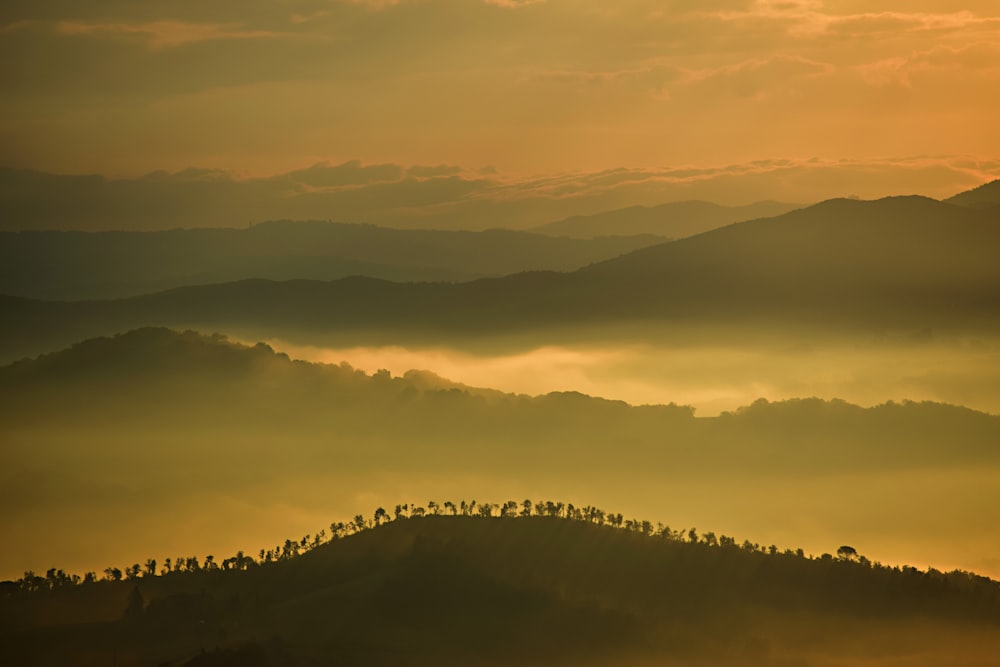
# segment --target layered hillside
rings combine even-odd
[[[10,538],[0,560],[4,577],[49,567],[103,568],[110,554],[189,549],[197,542],[225,551],[314,522],[317,514],[389,497],[441,494],[500,497],[548,489],[565,497],[666,514],[685,507],[681,520],[718,526],[778,542],[792,538],[810,549],[836,533],[864,542],[874,556],[889,559],[922,552],[928,563],[988,571],[997,536],[979,529],[1000,520],[995,476],[1000,464],[1000,417],[938,403],[886,403],[872,408],[808,398],[778,402],[761,401],[718,417],[697,418],[690,408],[673,405],[638,406],[566,392],[531,397],[465,387],[424,372],[366,374],[348,366],[295,362],[263,345],[249,347],[193,333],[146,328],[106,339],[90,340],[63,351],[0,368],[0,517]],[[788,519],[790,505],[810,514],[807,525]],[[600,498],[579,499],[580,488],[600,489]],[[49,561],[49,553],[70,554],[58,563]],[[920,530],[900,516],[920,517]],[[943,490],[940,495],[926,494],[927,485]]]
[[[954,333],[996,333],[1000,308],[1000,267],[992,250],[1000,245],[1000,225],[995,214],[916,197],[869,201],[835,200],[773,218],[744,222],[671,243],[652,246],[571,273],[531,272],[464,283],[394,283],[359,277],[327,282],[300,280],[281,282],[257,280],[178,289],[129,299],[85,302],[46,302],[4,296],[0,302],[0,322],[6,330],[1,351],[7,359],[52,349],[86,337],[150,325],[220,330],[254,337],[265,336],[371,344],[421,341],[453,342],[472,337],[515,335],[545,336],[548,331],[634,325],[749,325],[759,329],[805,326],[851,331],[918,330],[929,329]]]

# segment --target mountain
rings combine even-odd
[[[169,289],[180,286],[227,282],[253,278],[277,280],[298,279],[329,280],[358,275],[397,281],[458,281],[541,269],[568,271],[663,240],[649,235],[589,240],[562,238],[509,230],[475,232],[391,229],[368,225],[313,222],[274,221],[242,229],[180,229],[156,232],[0,232],[0,292],[23,297],[58,299],[118,298]]]
[[[1000,223],[995,212],[974,210],[919,197],[902,197],[873,201],[833,200],[773,218],[747,221],[669,243],[655,245],[569,273],[529,272],[462,283],[393,283],[374,279],[350,278],[330,282],[253,280],[177,289],[128,299],[85,302],[46,302],[7,296],[0,298],[0,323],[6,332],[0,343],[0,360],[35,354],[88,337],[149,325],[222,330],[253,338],[277,336],[315,344],[375,345],[414,342],[439,344],[488,338],[550,336],[559,331],[580,337],[593,327],[639,328],[716,325],[782,329],[801,327],[872,332],[935,330],[953,333],[996,332],[1000,310],[1000,267],[992,252],[1000,243]]]
[[[75,585],[41,579],[38,591],[6,586],[0,601],[0,656],[6,665],[115,664],[124,667],[167,664],[200,667],[334,664],[363,665],[682,665],[905,664],[919,667],[943,664],[990,665],[1000,649],[1000,584],[974,575],[884,567],[857,556],[849,546],[816,558],[748,543],[739,548],[729,538],[658,530],[648,523],[629,522],[627,530],[610,526],[601,518],[429,516],[399,519],[327,543],[307,541],[306,553],[264,563],[241,554],[221,568],[193,559],[198,569]]]
[[[971,208],[986,209],[995,209],[1000,206],[1000,179],[979,186],[971,190],[960,193],[945,200],[946,202],[957,205]]]
[[[536,227],[534,231],[551,235],[584,238],[593,238],[616,235],[648,234],[674,239],[691,236],[736,222],[779,215],[798,208],[798,205],[767,201],[741,206],[725,206],[702,201],[678,201],[650,207],[644,206],[633,206],[596,214],[575,216]]]
[[[673,405],[634,406],[566,391],[531,397],[463,386],[423,372],[366,374],[348,366],[296,362],[264,345],[242,346],[220,337],[145,328],[110,338],[85,341],[65,350],[0,368],[0,520],[6,535],[0,577],[56,566],[102,570],[111,557],[131,559],[188,552],[199,544],[215,553],[277,540],[276,530],[310,530],[318,511],[343,513],[356,504],[438,493],[469,497],[518,497],[528,489],[553,488],[575,503],[584,488],[598,495],[585,500],[678,517],[678,521],[715,525],[777,543],[788,539],[814,551],[834,534],[849,534],[875,558],[911,543],[932,562],[992,572],[988,557],[1000,547],[995,535],[980,528],[997,520],[1000,417],[937,403],[889,403],[869,408],[819,398],[757,403],[717,417],[697,418],[689,408]],[[792,504],[810,520],[806,526],[787,520]],[[920,530],[898,516],[923,517]],[[57,564],[50,554],[67,554]]]
[[[706,311],[723,307],[751,312],[792,308],[799,312],[826,311],[841,314],[885,311],[983,313],[1000,303],[1000,269],[990,251],[1000,243],[1000,217],[994,213],[974,211],[920,197],[900,197],[873,201],[833,200],[773,218],[740,223],[677,242],[644,249],[582,269],[579,273],[612,282],[626,281],[681,307],[703,304]]]

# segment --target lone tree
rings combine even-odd
[[[854,560],[858,559],[858,553],[856,549],[850,546],[845,545],[839,547],[837,551],[837,556],[842,560]]]

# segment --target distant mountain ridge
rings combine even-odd
[[[357,277],[328,282],[301,280],[282,282],[255,280],[176,289],[129,299],[70,303],[0,297],[0,322],[7,331],[0,347],[0,359],[35,353],[84,338],[147,325],[200,328],[311,340],[323,335],[375,344],[421,339],[441,341],[456,336],[514,333],[556,327],[582,327],[632,322],[805,324],[882,330],[890,328],[994,331],[1000,323],[1000,267],[994,252],[1000,245],[1000,216],[997,212],[976,210],[918,197],[897,197],[874,201],[833,200],[775,217],[739,223],[677,241],[654,245],[568,273],[529,272],[462,283],[394,283]]]
[[[801,205],[770,201],[765,201],[743,206],[725,206],[703,201],[692,200],[666,203],[658,206],[634,206],[595,214],[576,216],[535,227],[533,231],[560,236],[588,238],[616,235],[649,234],[675,239],[684,238],[740,221],[775,216],[796,209]]]
[[[988,209],[1000,206],[1000,178],[973,189],[958,194],[945,200],[946,202],[971,208]]]
[[[228,282],[253,278],[277,280],[299,279],[332,280],[357,275],[396,281],[463,281],[530,270],[568,271],[663,240],[650,235],[594,239],[572,239],[512,230],[463,231],[405,230],[366,225],[313,221],[271,221],[243,229],[181,229],[157,232],[0,232],[0,293],[47,299],[118,298],[165,290],[180,286]]]
[[[696,269],[718,275],[735,266],[750,281],[757,275],[772,274],[780,278],[809,278],[823,270],[839,280],[878,280],[878,272],[903,272],[906,280],[945,284],[955,272],[982,273],[983,278],[994,274],[990,251],[982,244],[1000,238],[1000,216],[961,208],[924,197],[911,196],[865,201],[837,198],[775,217],[737,223],[671,244],[660,244],[585,267],[581,272],[607,275],[642,274]]]

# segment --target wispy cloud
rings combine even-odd
[[[201,24],[167,20],[144,23],[92,23],[73,21],[61,21],[55,24],[55,32],[65,35],[84,35],[102,38],[123,38],[140,39],[152,49],[165,49],[192,43],[220,40],[236,40],[281,37],[282,33],[274,31],[250,30],[242,28],[237,24]]]
[[[781,0],[544,0],[310,0],[178,3],[52,2],[0,5],[0,124],[1,159],[9,164],[58,170],[134,173],[167,165],[216,164],[232,170],[275,171],[327,158],[362,156],[372,163],[491,164],[524,174],[576,170],[594,172],[619,165],[745,163],[760,155],[851,157],[928,153],[993,155],[1000,150],[1000,129],[990,122],[1000,101],[1000,86],[995,86],[1000,38],[1000,13],[994,0],[966,0],[956,7],[945,2]]]
[[[339,164],[323,163],[275,175],[241,178],[223,170],[189,169],[176,172],[156,172],[134,179],[110,179],[88,176],[56,176],[0,170],[0,219],[10,221],[6,228],[158,228],[216,226],[282,218],[329,219],[404,227],[466,228],[531,227],[570,216],[635,205],[653,205],[696,198],[726,204],[744,204],[767,199],[801,203],[842,196],[876,197],[913,194],[945,197],[1000,177],[1000,160],[958,156],[922,156],[893,159],[846,160],[781,158],[705,166],[686,165],[655,168],[623,168],[521,177],[441,165],[364,164],[356,160]]]

